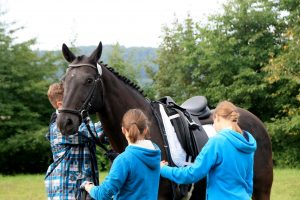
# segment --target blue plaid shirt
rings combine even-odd
[[[99,174],[96,159],[91,159],[96,157],[95,152],[96,148],[95,143],[92,142],[92,137],[89,133],[85,124],[82,123],[77,134],[66,136],[61,134],[55,122],[51,124],[50,123],[49,132],[46,136],[50,142],[54,161],[48,168],[45,179],[45,183],[47,191],[48,200],[70,200],[79,199],[81,194],[79,187],[85,181],[89,181],[93,182],[92,161],[94,168],[94,174],[97,180],[99,179]],[[91,130],[98,139],[103,132],[103,130],[100,122],[95,124],[90,123]],[[90,199],[89,195],[87,199]]]

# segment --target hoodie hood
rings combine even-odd
[[[154,144],[155,148],[154,150],[141,147],[137,146],[130,145],[126,147],[126,151],[127,151],[134,155],[140,160],[148,167],[151,169],[155,169],[160,167],[161,153],[160,149],[159,148],[156,144]]]
[[[254,138],[249,132],[245,131],[242,132],[247,135],[249,139],[248,141],[242,134],[230,129],[224,129],[220,131],[219,134],[227,138],[234,147],[240,151],[248,154],[253,153],[256,149],[256,142]]]

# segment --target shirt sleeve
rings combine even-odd
[[[91,120],[89,124],[89,125],[92,132],[96,138],[101,138],[99,137],[103,134],[103,130],[102,125],[100,121],[94,124]],[[83,123],[82,122],[81,126],[80,126],[78,131],[79,135],[81,135],[88,138],[92,138],[92,137],[89,132],[87,126]]]
[[[97,200],[104,199],[111,199],[112,197],[113,196],[119,192],[121,188],[124,184],[128,176],[130,169],[130,163],[123,157],[125,156],[118,156],[114,161],[108,175],[105,179],[100,186],[95,186],[91,188],[90,192],[90,196],[95,199]]]
[[[49,139],[53,145],[72,145],[85,144],[91,136],[85,124],[83,122],[80,126],[78,130],[78,132],[73,135],[63,135],[58,128],[56,123],[54,123],[50,125],[50,129],[49,133],[50,133],[48,137]],[[95,133],[95,128],[93,124],[94,123],[90,123],[91,130]],[[95,137],[97,135],[94,133]]]
[[[220,154],[218,152],[218,147],[215,138],[211,138],[196,158],[194,163],[192,165],[185,167],[179,167],[181,168],[165,166],[161,168],[161,176],[179,184],[189,184],[194,183],[205,177],[208,173],[211,168],[218,163],[220,159],[219,158]]]

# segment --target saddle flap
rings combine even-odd
[[[173,107],[168,106],[165,108],[167,115],[168,115],[173,126],[178,139],[181,145],[184,149],[188,155],[192,156],[192,161],[194,160],[199,153],[206,142],[208,141],[208,137],[205,131],[202,127],[199,120],[195,122],[189,114]]]

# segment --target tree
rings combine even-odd
[[[136,76],[137,72],[133,66],[131,65],[129,61],[124,60],[124,48],[123,50],[119,43],[116,43],[113,47],[111,54],[109,56],[108,61],[108,65],[112,67],[117,70],[120,74],[126,77],[135,82],[137,82]]]
[[[285,12],[286,16],[284,18],[286,26],[281,40],[284,41],[280,54],[271,58],[269,64],[263,69],[269,74],[266,76],[266,80],[269,84],[277,86],[277,90],[271,94],[276,101],[276,103],[280,109],[277,114],[268,125],[272,136],[274,154],[274,158],[277,164],[283,166],[289,166],[291,167],[300,166],[300,157],[299,153],[300,149],[300,84],[300,71],[299,67],[300,59],[300,49],[299,45],[300,39],[300,2],[298,1],[280,1],[278,8]]]
[[[159,47],[158,56],[155,62],[160,67],[156,74],[152,72],[152,76],[154,81],[154,88],[157,93],[157,97],[168,96],[172,96],[176,101],[181,102],[186,99],[192,94],[197,92],[197,88],[194,87],[194,76],[191,72],[198,67],[199,59],[199,53],[197,50],[197,31],[195,27],[197,26],[189,15],[182,25],[178,20],[174,21],[171,28],[165,26],[163,29],[163,34],[162,38],[163,40]]]
[[[200,62],[200,67],[193,72],[199,77],[203,77],[199,83],[199,87],[202,85],[206,86],[202,90],[214,104],[223,99],[227,99],[252,112],[263,120],[266,120],[273,116],[272,99],[267,95],[273,88],[266,84],[264,80],[265,73],[262,69],[268,62],[271,55],[277,55],[280,49],[281,21],[278,20],[279,12],[274,8],[274,4],[270,1],[264,0],[252,0],[246,1],[238,0],[234,0],[228,2],[224,7],[224,14],[213,16],[211,17],[208,25],[204,27],[200,27],[200,47],[203,51],[203,56]]]
[[[46,95],[49,84],[55,79],[57,79],[55,75],[58,58],[50,53],[46,53],[42,55],[32,50],[31,46],[36,43],[34,39],[18,43],[15,39],[14,34],[20,29],[10,29],[9,25],[2,22],[0,25],[0,92],[0,147],[0,172],[3,173],[37,171],[45,171],[45,169],[37,168],[34,166],[47,166],[49,161],[49,144],[46,151],[45,146],[33,145],[28,138],[34,138],[37,133],[42,134],[38,131],[42,131],[45,136],[45,130],[43,127],[47,126],[50,116],[52,110]],[[33,157],[27,154],[33,152],[32,147],[36,151],[35,155],[39,155]],[[39,144],[46,144],[42,141],[38,141]],[[20,166],[27,162],[28,166]],[[24,158],[23,154],[29,156]],[[29,146],[26,149],[25,144]],[[20,160],[21,158],[28,160]],[[25,140],[29,143],[24,143]],[[36,137],[42,139],[37,135]]]
[[[270,97],[266,95],[270,89],[264,81],[265,72],[262,69],[264,65],[268,63],[270,55],[276,55],[280,49],[280,43],[281,23],[278,19],[279,14],[271,1],[261,0],[252,0],[248,1],[236,0],[228,2],[224,7],[224,13],[209,17],[209,23],[204,26],[194,22],[188,17],[182,25],[176,21],[173,23],[171,28],[167,27],[164,28],[163,43],[160,45],[158,58],[156,62],[159,66],[159,70],[154,77],[155,88],[160,96],[169,95],[180,101],[194,95],[205,95],[213,106],[222,99],[227,99],[232,101],[242,107],[248,109],[263,119],[269,119],[273,114],[271,111]]]

